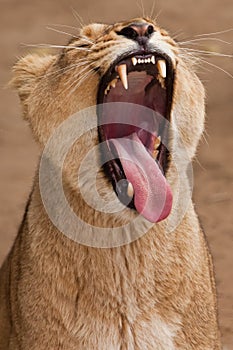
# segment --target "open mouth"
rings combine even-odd
[[[158,222],[164,219],[169,215],[172,205],[172,193],[166,178],[166,172],[169,165],[169,152],[167,148],[169,136],[169,124],[172,102],[174,75],[171,59],[166,55],[158,53],[144,53],[139,52],[121,58],[114,62],[101,80],[97,98],[98,106],[97,110],[98,118],[98,131],[105,172],[110,180],[117,195],[121,202],[130,208],[135,209],[148,220],[152,222]]]

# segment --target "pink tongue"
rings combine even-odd
[[[132,183],[134,190],[134,203],[138,212],[151,222],[157,222],[166,218],[170,213],[172,205],[172,193],[169,185],[158,166],[156,162],[148,152],[138,137],[136,133],[129,135],[131,136],[115,139],[108,140],[113,143],[116,149],[125,173],[127,179]]]

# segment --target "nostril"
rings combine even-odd
[[[118,34],[122,35],[130,39],[136,40],[139,34],[138,34],[136,30],[131,27],[126,27],[122,29]]]
[[[151,25],[149,25],[146,32],[147,35],[151,35],[154,31],[154,27]]]

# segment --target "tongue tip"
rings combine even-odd
[[[158,214],[158,207],[157,209],[153,208],[148,208],[147,206],[142,209],[136,207],[136,208],[141,215],[146,219],[152,223],[157,223],[166,219],[170,213],[171,212],[173,199],[172,192],[170,188],[171,187],[167,187],[166,195],[166,199],[162,209],[161,209]]]

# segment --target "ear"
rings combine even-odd
[[[22,104],[23,110],[23,115],[25,119],[27,119],[28,111],[28,105],[30,96],[37,84],[41,77],[43,77],[46,72],[51,64],[56,60],[56,56],[48,55],[44,56],[40,56],[36,54],[30,54],[25,57],[19,60],[13,68],[13,77],[11,81],[10,80],[10,85],[17,90]]]

